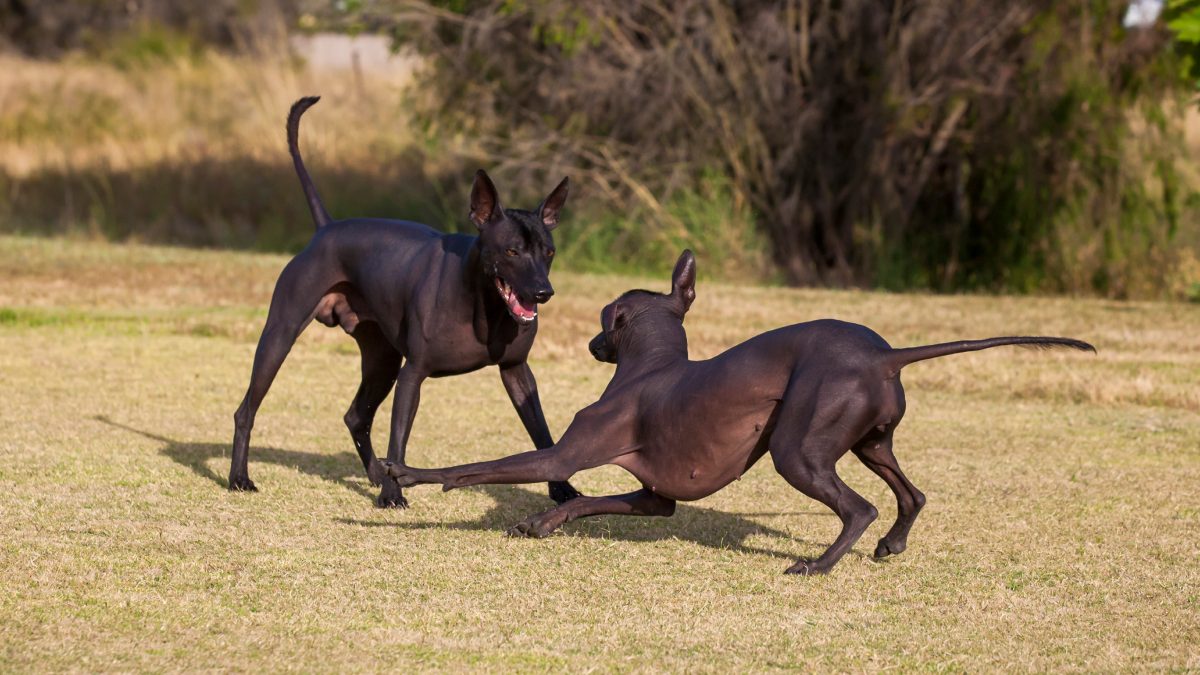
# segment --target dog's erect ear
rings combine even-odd
[[[690,250],[684,249],[675,266],[672,277],[672,295],[680,301],[683,311],[687,312],[695,298],[696,262],[693,254]]]
[[[558,224],[559,214],[564,205],[568,195],[568,189],[569,177],[565,177],[558,185],[545,199],[539,207],[539,216],[548,230],[553,230]]]
[[[498,198],[496,189],[486,172],[481,169],[476,172],[470,198],[470,219],[477,228],[481,228],[493,219],[502,209]]]
[[[604,308],[601,318],[602,330],[607,333],[623,326],[625,322],[626,316],[624,310],[617,301]]]

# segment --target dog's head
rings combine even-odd
[[[598,361],[617,364],[622,344],[628,344],[628,337],[647,327],[664,327],[669,325],[681,328],[683,319],[695,298],[696,262],[691,250],[684,250],[676,263],[672,276],[672,289],[670,293],[663,294],[645,290],[632,290],[623,294],[603,309],[601,313],[601,332],[590,341],[589,350]]]
[[[555,250],[551,231],[557,226],[560,212],[568,196],[568,179],[564,178],[535,211],[507,209],[501,205],[494,185],[486,173],[480,169],[476,174],[470,197],[470,219],[480,231],[481,255],[481,268],[515,321],[521,324],[533,323],[537,315],[537,305],[548,301],[554,293],[548,277]]]

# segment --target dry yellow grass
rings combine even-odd
[[[304,142],[310,152],[321,155],[326,166],[340,166],[410,141],[400,100],[409,75],[394,72],[372,73],[360,80],[343,71],[306,69],[289,62],[285,46],[280,45],[277,58],[234,57],[207,51],[195,59],[176,58],[128,70],[98,61],[43,62],[0,54],[0,166],[17,178],[44,169],[85,170],[100,165],[114,171],[134,169],[180,160],[244,158],[288,165],[282,131],[283,119],[291,103],[302,94],[320,93],[338,103],[321,107],[321,123],[305,129]]]
[[[910,410],[896,437],[899,461],[929,499],[905,554],[880,564],[868,556],[895,513],[887,487],[852,459],[839,465],[847,481],[880,508],[881,518],[828,578],[802,579],[779,574],[795,556],[818,554],[838,530],[828,511],[789,488],[764,462],[724,491],[664,519],[598,518],[572,524],[545,541],[507,540],[502,529],[548,504],[538,488],[497,487],[449,493],[416,488],[409,511],[377,511],[340,419],[357,385],[357,356],[348,337],[314,325],[297,345],[260,413],[250,459],[259,494],[229,494],[223,489],[232,422],[281,257],[12,237],[0,238],[0,424],[0,670],[391,670],[412,669],[681,671],[938,669],[942,671],[1200,669],[1200,397],[1200,306],[1089,300],[800,291],[719,285],[702,279],[688,325],[694,357],[706,356],[767,327],[824,316],[863,321],[897,345],[1008,333],[1064,334],[1093,341],[1098,356],[999,350],[919,364],[905,371]],[[552,429],[560,433],[575,410],[596,398],[611,370],[585,353],[601,304],[631,285],[666,288],[665,280],[555,274],[559,295],[546,307],[534,361]],[[414,465],[437,465],[499,456],[529,445],[493,371],[428,383],[410,447]],[[633,481],[617,469],[605,468],[575,478],[591,494],[628,489]]]
[[[285,145],[284,120],[291,103],[302,95],[321,94],[325,101],[305,120],[301,143],[331,211],[340,216],[398,213],[435,223],[443,210],[434,184],[449,163],[444,154],[424,153],[414,139],[403,100],[409,74],[392,70],[355,76],[351,72],[300,67],[282,44],[276,52],[259,57],[223,55],[217,52],[152,60],[130,68],[82,58],[50,63],[0,55],[0,233],[50,234],[72,233],[112,239],[297,251],[310,225]]]

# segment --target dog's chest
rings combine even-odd
[[[519,333],[514,329],[510,335],[500,331],[494,331],[484,336],[485,340],[481,341],[471,325],[443,323],[435,326],[425,346],[426,352],[424,359],[429,365],[434,377],[465,373],[492,365],[503,365],[522,362],[527,358],[532,339],[530,335]]]

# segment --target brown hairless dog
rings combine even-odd
[[[876,558],[901,553],[925,498],[902,473],[892,450],[893,433],[906,410],[899,370],[916,361],[1004,345],[1070,348],[1095,351],[1087,342],[1058,337],[1000,337],[894,350],[872,329],[829,319],[787,326],[756,336],[706,361],[689,361],[683,319],[694,298],[695,264],[691,251],[684,251],[675,268],[671,294],[629,290],[601,311],[602,332],[591,341],[590,350],[598,360],[618,364],[614,376],[599,400],[578,413],[557,444],[549,449],[445,469],[419,469],[388,463],[387,472],[402,487],[427,483],[443,484],[445,490],[484,483],[526,483],[567,480],[577,471],[613,463],[631,472],[645,487],[621,496],[580,497],[517,524],[509,534],[543,537],[570,520],[599,514],[672,515],[676,501],[705,498],[741,476],[768,451],[778,472],[796,489],[832,508],[844,525],[836,540],[817,560],[799,560],[787,573],[814,574],[829,572],[877,516],[877,509],[848,487],[835,472],[836,462],[849,450],[886,482],[898,499],[898,518],[874,551]]]

